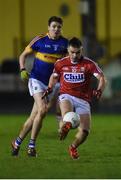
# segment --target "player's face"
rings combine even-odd
[[[82,45],[80,48],[76,48],[71,46],[68,47],[68,51],[71,61],[74,62],[79,62],[82,55],[82,49],[83,51]]]
[[[56,39],[59,38],[59,37],[61,34],[62,25],[60,23],[56,22],[51,22],[50,26],[48,26],[48,28],[49,34],[52,39]]]

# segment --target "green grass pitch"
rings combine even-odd
[[[23,115],[1,115],[0,118],[0,179],[37,179],[116,179],[121,178],[121,115],[92,115],[92,126],[90,134],[87,140],[84,144],[79,147],[80,159],[78,160],[73,160],[69,157],[68,152],[68,147],[72,140],[74,136],[76,130],[71,130],[69,133],[67,138],[61,143],[58,138],[57,128],[57,124],[56,119],[54,115],[49,115],[45,118],[42,130],[39,135],[37,140],[37,144],[38,158],[33,158],[27,157],[26,151],[26,147],[28,143],[29,135],[24,141],[21,147],[19,157],[11,157],[11,148],[10,146],[11,140],[17,136],[20,129],[27,116]]]

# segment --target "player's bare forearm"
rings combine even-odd
[[[19,63],[20,69],[24,69],[25,67],[25,60],[27,56],[28,55],[32,53],[32,51],[28,51],[25,49],[21,54],[19,57]]]
[[[25,67],[25,59],[27,55],[27,53],[25,51],[20,55],[19,60],[20,69],[24,69]]]
[[[58,75],[54,73],[50,76],[49,83],[48,87],[49,87],[53,88],[56,84],[58,81]]]
[[[92,94],[92,96],[96,98],[98,100],[99,100],[103,92],[106,85],[106,79],[103,74],[97,76],[98,81],[98,85],[97,89],[93,89]]]
[[[50,94],[53,90],[53,88],[58,81],[58,76],[57,75],[55,76],[54,72],[50,77],[48,87],[45,91],[42,96],[42,100],[43,99]]]
[[[97,89],[99,90],[99,89],[103,92],[104,89],[106,85],[107,81],[104,75],[103,74],[99,76],[98,79],[99,81]]]

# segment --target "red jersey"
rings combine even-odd
[[[60,79],[60,94],[69,94],[76,97],[83,99],[89,102],[91,101],[91,80],[92,76],[95,76],[99,74],[102,74],[102,71],[95,62],[90,59],[86,57],[82,57],[78,63],[72,63],[69,57],[69,56],[59,60],[55,63],[54,70],[53,72],[58,74]]]

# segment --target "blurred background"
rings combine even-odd
[[[19,70],[18,59],[20,54],[24,49],[27,44],[37,35],[47,32],[48,21],[49,17],[54,15],[62,17],[64,22],[63,31],[63,35],[69,38],[73,36],[77,36],[82,40],[85,51],[85,55],[97,62],[104,72],[107,78],[108,82],[102,98],[100,102],[93,101],[93,111],[97,113],[121,113],[121,10],[121,0],[50,0],[0,0],[0,113],[27,113],[31,110],[33,99],[29,95],[27,86],[24,85],[19,76]],[[27,67],[31,69],[33,57],[29,57],[27,60]],[[96,83],[94,79],[94,86]]]

